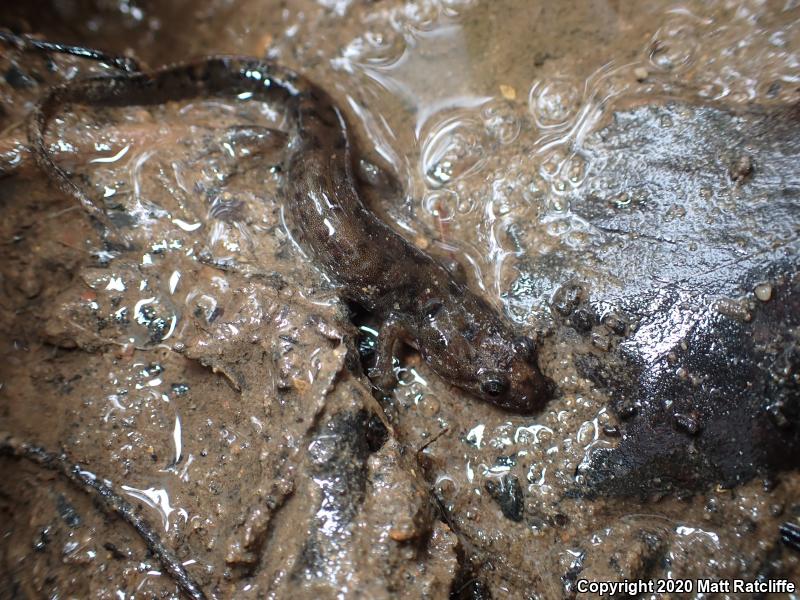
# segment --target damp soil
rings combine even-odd
[[[447,385],[408,347],[396,357],[397,388],[386,398],[366,378],[379,322],[343,301],[284,218],[281,139],[263,132],[284,127],[281,109],[240,98],[202,100],[154,107],[64,111],[51,125],[48,141],[57,160],[132,238],[131,250],[109,249],[76,201],[59,193],[35,167],[25,147],[24,118],[48,85],[109,69],[73,57],[36,55],[5,46],[0,54],[0,253],[0,432],[55,452],[112,487],[150,524],[209,598],[575,598],[577,579],[800,579],[800,551],[780,542],[779,526],[800,521],[800,273],[798,267],[800,216],[800,5],[782,0],[731,2],[556,2],[452,0],[268,0],[152,2],[77,0],[3,6],[0,24],[14,30],[131,55],[150,68],[202,54],[231,53],[267,57],[304,73],[329,92],[348,115],[359,157],[373,164],[360,185],[372,209],[410,241],[465,273],[470,285],[538,343],[540,367],[556,383],[557,393],[540,413],[529,417],[501,411]],[[182,594],[137,532],[66,478],[29,461],[0,456],[0,598],[173,598]]]

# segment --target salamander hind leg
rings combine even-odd
[[[407,333],[407,328],[402,318],[398,315],[390,315],[384,322],[379,331],[376,352],[376,361],[374,366],[368,370],[368,375],[374,385],[383,393],[388,393],[396,383],[394,372],[394,349],[397,341]]]

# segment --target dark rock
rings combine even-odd
[[[516,476],[505,474],[498,480],[494,480],[490,479],[486,481],[484,487],[489,494],[497,503],[505,517],[513,521],[518,522],[522,521],[524,509],[524,500],[522,488]]]
[[[558,334],[569,340],[567,327],[575,327],[575,312],[589,306],[605,316],[603,324],[622,339],[608,348],[578,349],[575,361],[579,372],[606,392],[621,422],[622,437],[615,448],[595,451],[586,478],[588,492],[612,495],[649,495],[672,491],[686,494],[718,483],[729,486],[800,465],[800,351],[797,338],[790,333],[800,327],[800,271],[797,258],[800,244],[800,107],[734,113],[718,107],[675,104],[644,106],[615,113],[612,123],[588,138],[585,145],[590,160],[586,187],[570,197],[571,213],[593,227],[594,235],[580,248],[560,246],[561,268],[545,258],[538,264],[540,279],[562,286],[553,296],[554,315],[566,317]],[[563,264],[581,264],[585,288],[593,290],[590,304],[572,288]],[[753,296],[754,286],[767,281],[773,294],[767,303]],[[545,298],[529,297],[531,308]],[[514,301],[524,306],[527,299],[517,296]]]

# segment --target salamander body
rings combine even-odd
[[[148,73],[140,72],[81,79],[53,88],[35,109],[29,124],[29,139],[37,154],[37,160],[63,190],[77,197],[94,218],[111,228],[105,213],[52,161],[43,139],[48,121],[67,104],[102,106],[152,105],[198,97],[230,97],[249,92],[254,99],[277,103],[287,109],[290,123],[289,142],[285,168],[288,207],[303,244],[341,287],[341,294],[377,315],[384,322],[379,334],[376,366],[370,374],[382,388],[391,384],[392,356],[396,340],[403,339],[415,346],[432,369],[446,381],[496,405],[519,412],[533,412],[544,406],[553,386],[540,372],[533,340],[515,333],[499,313],[428,255],[415,247],[374,215],[361,201],[352,168],[351,150],[345,118],[326,92],[305,78],[272,63],[253,58],[220,56],[169,66]]]

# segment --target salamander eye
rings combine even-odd
[[[482,381],[480,385],[481,391],[488,396],[495,398],[502,396],[508,388],[508,381],[505,376],[498,374],[492,374]]]

